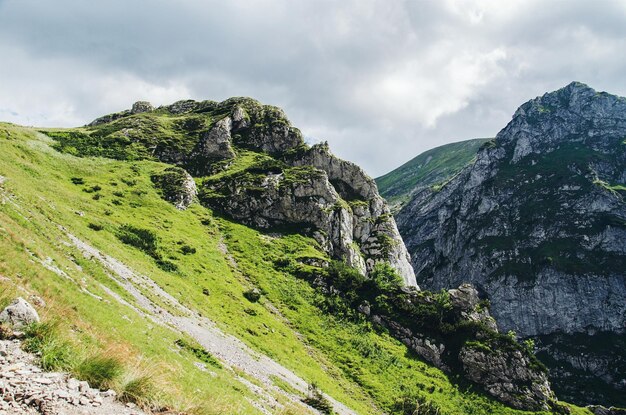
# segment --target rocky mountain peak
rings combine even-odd
[[[440,186],[419,191],[395,218],[411,255],[419,284],[428,289],[451,288],[468,281],[485,292],[491,301],[493,314],[502,330],[513,330],[523,336],[541,336],[559,332],[569,335],[593,335],[598,332],[623,333],[626,326],[626,156],[626,99],[595,90],[581,83],[572,83],[563,88],[531,100],[521,106],[506,127],[499,132],[495,139],[482,145],[474,162]],[[615,384],[605,387],[623,391],[624,386]]]
[[[578,82],[572,82],[566,86],[555,91],[546,93],[523,104],[514,114],[514,118],[518,116],[538,115],[541,114],[547,116],[554,115],[556,111],[565,112],[572,112],[583,118],[597,118],[599,109],[604,108],[605,111],[611,111],[611,107],[618,105],[621,101],[622,105],[626,104],[620,97],[603,92],[599,92],[585,84]],[[533,119],[534,123],[542,119]]]
[[[84,134],[50,134],[59,140],[58,149],[81,155],[95,155],[123,159],[152,159],[177,166],[180,170],[168,169],[152,178],[164,197],[182,210],[195,199],[194,181],[186,173],[200,179],[199,194],[200,202],[238,221],[268,231],[289,229],[312,236],[332,258],[344,261],[364,274],[370,273],[379,262],[388,262],[409,286],[417,286],[409,256],[387,205],[378,192],[376,184],[359,166],[334,156],[326,143],[310,147],[304,143],[301,132],[293,126],[282,109],[244,97],[233,97],[221,102],[184,100],[156,108],[145,102],[135,103],[132,109],[101,117],[88,125]]]
[[[496,143],[504,146],[515,143],[512,159],[513,164],[531,153],[548,152],[554,150],[560,143],[567,142],[587,143],[598,149],[608,150],[626,126],[626,99],[603,92],[599,92],[580,82],[573,82],[565,87],[528,101],[516,111],[512,120],[497,136]]]

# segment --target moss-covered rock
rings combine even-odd
[[[183,210],[187,208],[193,201],[197,194],[197,190],[195,182],[191,176],[183,169],[178,167],[169,167],[162,171],[151,176],[152,181],[164,199],[172,203],[177,208]]]

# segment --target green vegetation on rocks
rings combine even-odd
[[[209,320],[211,329],[237,339],[238,351],[248,348],[320,389],[332,404],[336,400],[357,414],[403,413],[409,404],[437,407],[441,414],[524,414],[491,398],[474,385],[438,369],[416,357],[402,342],[364,318],[352,318],[349,310],[341,314],[324,313],[327,297],[308,278],[315,271],[324,275],[325,266],[348,269],[333,262],[315,239],[295,233],[267,234],[238,223],[204,205],[192,204],[184,212],[163,199],[150,177],[171,167],[149,156],[122,154],[118,157],[103,158],[104,153],[90,154],[90,147],[101,148],[96,136],[84,137],[84,146],[20,127],[0,123],[0,176],[5,178],[0,189],[0,274],[3,279],[0,298],[11,298],[20,290],[42,296],[48,305],[40,311],[45,322],[59,315],[56,339],[62,338],[61,351],[51,353],[63,368],[80,364],[84,358],[116,357],[125,371],[120,375],[103,361],[83,365],[84,373],[99,373],[103,381],[112,382],[124,400],[149,392],[153,405],[194,414],[228,413],[257,414],[275,401],[293,413],[311,413],[300,402],[306,393],[289,377],[280,380],[304,394],[295,401],[268,385],[228,359],[229,350],[187,338],[161,321]],[[118,117],[114,123],[155,116],[170,120],[188,114],[207,114],[216,119],[232,113],[221,104],[185,102],[174,107]],[[252,167],[260,161],[274,159],[266,152],[235,147],[237,158],[214,163],[208,182],[236,174],[257,174]],[[370,280],[354,272],[355,294],[361,296],[365,286],[397,292],[399,281],[380,264]],[[135,144],[117,146],[122,152],[145,147],[141,137]],[[295,183],[306,179],[306,168],[292,171]],[[242,294],[255,289],[261,294],[256,302],[250,302]],[[107,123],[71,131],[106,131]],[[65,356],[77,356],[80,349],[89,351],[76,362],[65,362]],[[252,121],[255,116],[244,101],[238,101]],[[346,300],[337,294],[337,307],[346,307]],[[183,254],[182,246],[191,246],[196,253]],[[375,306],[385,310],[383,298]],[[297,168],[289,165],[281,174]],[[371,298],[373,305],[383,292]],[[119,138],[118,129],[109,138]],[[282,128],[278,121],[271,128]]]

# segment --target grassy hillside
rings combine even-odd
[[[303,280],[274,266],[276,259],[325,258],[313,240],[297,235],[267,235],[227,220],[196,204],[181,212],[160,198],[149,177],[168,166],[154,161],[119,161],[102,158],[81,158],[57,152],[51,139],[35,130],[0,123],[0,265],[0,295],[2,307],[14,296],[40,295],[48,304],[40,310],[45,321],[54,323],[55,341],[48,341],[44,356],[61,357],[57,364],[80,374],[79,364],[67,356],[107,356],[118,360],[124,368],[124,378],[113,386],[123,391],[139,379],[150,383],[148,404],[153,407],[168,407],[194,414],[255,414],[260,413],[303,414],[312,412],[297,401],[304,395],[287,380],[273,376],[273,386],[264,383],[253,374],[207,350],[184,333],[167,324],[161,324],[150,310],[151,304],[177,318],[183,306],[215,323],[218,330],[242,340],[243,346],[270,358],[359,414],[405,414],[415,402],[429,403],[442,414],[521,414],[502,405],[413,357],[401,343],[373,329],[368,322],[354,322],[320,312],[319,295]],[[147,277],[172,298],[157,295],[149,284],[120,278],[95,255],[84,255],[70,235],[121,262],[136,273]],[[258,302],[248,294],[256,287],[261,294]],[[149,303],[137,301],[138,295],[148,299]],[[575,407],[575,413],[588,413]]]
[[[394,207],[400,207],[408,201],[412,192],[417,188],[427,187],[440,183],[453,176],[465,166],[472,161],[480,146],[490,139],[479,138],[443,145],[427,151],[417,156],[408,162],[383,176],[376,179],[380,194]]]

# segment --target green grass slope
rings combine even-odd
[[[397,210],[410,199],[411,193],[417,188],[423,188],[443,182],[453,176],[472,161],[481,145],[490,139],[479,138],[443,145],[422,153],[406,163],[392,171],[376,179],[380,194]]]
[[[17,295],[37,294],[48,303],[41,311],[44,321],[54,323],[58,341],[48,343],[43,355],[61,358],[55,363],[80,375],[87,365],[73,362],[68,355],[113,357],[122,363],[126,378],[114,386],[121,391],[138,389],[139,380],[148,379],[152,389],[149,402],[152,408],[169,408],[191,414],[258,414],[262,411],[281,414],[304,414],[312,411],[241,372],[217,360],[189,338],[136,312],[144,307],[111,277],[111,272],[97,259],[85,256],[69,241],[68,232],[150,279],[182,305],[213,321],[221,331],[234,336],[255,351],[271,358],[359,414],[410,414],[418,401],[437,414],[523,414],[498,403],[412,356],[400,342],[373,329],[369,323],[346,320],[320,311],[320,294],[301,278],[274,266],[277,259],[326,258],[312,239],[296,235],[272,235],[259,232],[220,217],[197,203],[182,212],[160,198],[149,177],[168,165],[154,161],[124,161],[101,158],[81,158],[54,150],[55,142],[36,130],[0,123],[0,307]],[[250,383],[269,392],[281,405],[269,407],[251,390]],[[255,287],[262,293],[259,301],[251,302],[244,294]],[[282,379],[276,378],[273,386],[300,395]],[[133,247],[134,230],[148,231]],[[138,287],[145,296],[160,302],[146,287]],[[175,314],[173,306],[164,301],[159,305]],[[573,414],[589,412],[572,406]]]

